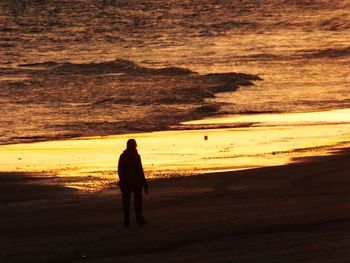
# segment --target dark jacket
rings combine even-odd
[[[143,186],[146,187],[148,186],[144,173],[142,165],[140,156],[136,150],[126,149],[120,156],[118,164],[119,185],[121,188],[124,187],[130,188]]]

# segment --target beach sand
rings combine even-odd
[[[318,262],[350,262],[350,155],[350,151],[346,150],[333,156],[310,158],[288,165],[206,175],[158,180],[150,182],[150,193],[144,197],[144,212],[149,224],[139,229],[133,221],[130,229],[123,229],[121,202],[120,192],[116,186],[97,193],[81,193],[76,190],[53,185],[46,185],[43,178],[35,178],[36,174],[0,174],[1,202],[0,220],[1,234],[0,262],[260,262]]]

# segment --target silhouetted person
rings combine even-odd
[[[119,186],[121,190],[122,194],[122,198],[124,214],[124,227],[127,228],[130,226],[130,207],[131,197],[133,194],[134,201],[134,205],[136,220],[140,227],[148,223],[144,218],[142,212],[142,189],[144,188],[146,195],[148,192],[148,184],[145,178],[141,160],[140,155],[138,154],[136,141],[133,139],[129,139],[127,142],[127,147],[124,151],[120,156],[118,164]]]

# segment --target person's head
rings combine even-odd
[[[127,149],[130,150],[136,150],[137,146],[136,140],[134,139],[129,139],[127,142]]]

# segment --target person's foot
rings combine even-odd
[[[130,228],[130,222],[125,222],[123,228]]]
[[[146,220],[142,218],[142,219],[137,222],[138,224],[138,226],[144,226],[148,223],[147,222]]]

